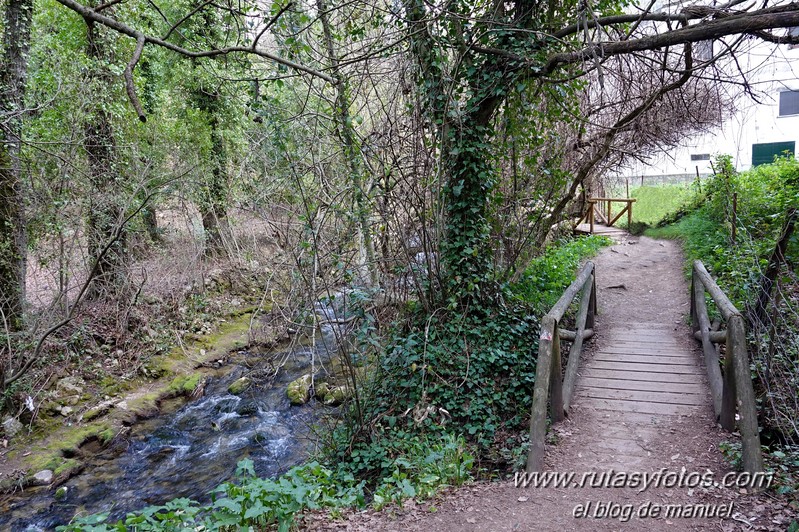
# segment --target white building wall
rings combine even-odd
[[[686,180],[696,176],[697,167],[702,175],[712,173],[710,160],[692,160],[690,155],[709,154],[712,158],[719,154],[730,154],[738,171],[749,169],[752,164],[752,144],[791,141],[796,143],[795,153],[799,151],[799,114],[790,116],[779,116],[779,92],[786,90],[799,90],[799,48],[760,42],[753,45],[749,52],[739,57],[738,61],[760,103],[756,102],[744,91],[742,86],[730,86],[729,90],[734,94],[737,111],[734,116],[725,119],[721,128],[710,133],[686,139],[682,145],[665,153],[651,153],[648,164],[638,163],[619,170],[617,177],[630,179],[631,183],[640,184],[639,180],[644,176],[644,182],[652,183],[663,179],[673,181],[683,175]],[[724,67],[733,76],[739,69],[731,62]]]

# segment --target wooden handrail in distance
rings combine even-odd
[[[530,443],[526,468],[527,472],[541,471],[543,466],[547,421],[547,402],[551,405],[550,417],[553,423],[563,420],[570,403],[574,388],[583,341],[593,335],[594,317],[596,310],[596,288],[594,263],[589,261],[579,272],[576,279],[566,290],[555,305],[542,319],[530,424]],[[578,293],[581,295],[575,331],[565,331],[558,328],[558,324]],[[572,340],[572,345],[569,352],[565,378],[561,378],[561,338]]]
[[[594,221],[597,216],[609,227],[613,225],[626,211],[628,220],[628,228],[631,224],[632,218],[632,204],[638,200],[635,198],[615,198],[593,197],[586,200],[587,205],[587,209],[585,213],[578,221],[576,225],[580,225],[584,219],[590,224],[590,231],[593,235],[594,229]],[[616,216],[612,217],[611,205],[615,202],[626,204]],[[601,207],[597,208],[597,204],[605,203],[606,207],[604,211]]]
[[[701,261],[697,260],[693,263],[691,295],[691,313],[694,335],[701,341],[717,419],[725,430],[731,431],[735,429],[736,406],[739,414],[738,425],[742,442],[742,461],[744,471],[751,473],[764,471],[764,465],[758,429],[756,405],[749,366],[744,318],[712,278]],[[714,335],[710,330],[710,323],[705,298],[705,290],[709,293],[727,324],[726,337],[726,352],[723,377],[720,369],[718,352],[713,344]]]

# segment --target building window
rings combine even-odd
[[[799,91],[783,91],[779,93],[779,116],[784,116],[799,115]]]
[[[691,154],[691,161],[699,161],[710,160],[710,154]]]
[[[752,148],[752,166],[756,166],[764,164],[769,164],[775,161],[774,160],[775,156],[784,156],[786,151],[791,155],[795,154],[795,141],[789,141],[787,142],[781,142],[754,144]]]

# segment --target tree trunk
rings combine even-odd
[[[30,36],[33,7],[33,0],[8,0],[5,5],[3,46],[0,61],[0,110],[8,117],[0,129],[0,311],[2,318],[0,325],[9,332],[21,331],[23,327],[25,292],[27,235],[24,212],[25,196],[23,192],[22,167],[20,158],[21,142],[21,114],[23,109],[27,75],[27,58],[30,45]]]
[[[471,96],[463,106],[443,98],[448,91],[443,86],[442,61],[428,25],[425,4],[419,0],[408,0],[406,4],[407,17],[411,24],[411,46],[419,66],[419,85],[428,95],[426,111],[441,140],[445,230],[441,244],[441,261],[444,280],[443,295],[450,306],[473,308],[500,295],[492,285],[495,270],[491,260],[490,227],[488,217],[489,201],[497,181],[491,146],[495,130],[492,120],[510,92],[525,77],[519,71],[508,67],[508,58],[488,56],[485,61],[471,63],[471,58],[459,68],[464,74],[460,82],[469,89],[462,92]],[[532,20],[532,4],[523,0],[514,5],[513,24],[526,29]]]
[[[379,287],[379,275],[370,221],[372,211],[368,195],[365,189],[362,154],[357,139],[349,109],[350,103],[348,83],[341,70],[334,46],[331,26],[324,0],[316,0],[323,29],[325,46],[332,68],[332,73],[338,80],[336,87],[335,113],[337,132],[342,142],[344,155],[354,193],[354,215],[357,226],[358,264],[361,281],[374,288]]]
[[[142,221],[144,225],[151,242],[156,243],[161,242],[161,236],[158,225],[157,216],[157,210],[154,197],[150,196],[149,186],[140,193],[137,204],[147,200],[147,204],[141,211]],[[150,81],[155,75],[152,70],[151,62],[147,60],[142,60],[140,64],[140,71],[147,81],[142,94],[142,103],[145,113],[150,116],[156,114],[156,100],[153,89],[151,88],[152,82]],[[142,160],[145,168],[150,167],[153,163],[151,154],[153,149],[153,139],[151,135],[147,135],[144,140],[147,155]]]
[[[199,101],[207,103],[200,108],[210,114],[211,153],[210,158],[211,175],[203,187],[198,207],[201,215],[205,237],[205,255],[209,257],[225,253],[225,240],[228,234],[227,207],[227,191],[228,187],[227,164],[227,154],[218,116],[218,110],[220,95],[217,91],[212,94],[203,94]]]
[[[89,264],[94,281],[92,287],[87,296],[96,299],[105,294],[115,293],[120,286],[123,274],[126,246],[126,233],[124,229],[117,238],[117,227],[123,222],[124,209],[119,200],[119,186],[120,180],[115,167],[116,149],[110,114],[98,104],[85,127],[84,149],[86,150],[89,168],[88,173],[93,192],[93,196],[87,222],[87,237]],[[106,59],[107,50],[94,23],[87,20],[88,56],[99,63]],[[98,65],[92,75],[106,85],[111,84],[111,76],[105,67]],[[110,248],[104,253],[105,247],[114,239]]]

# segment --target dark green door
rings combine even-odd
[[[795,154],[795,141],[789,141],[787,142],[781,142],[754,144],[752,148],[752,166],[756,166],[764,164],[768,164],[773,162],[775,156],[780,156],[784,155],[786,151],[793,155]]]

